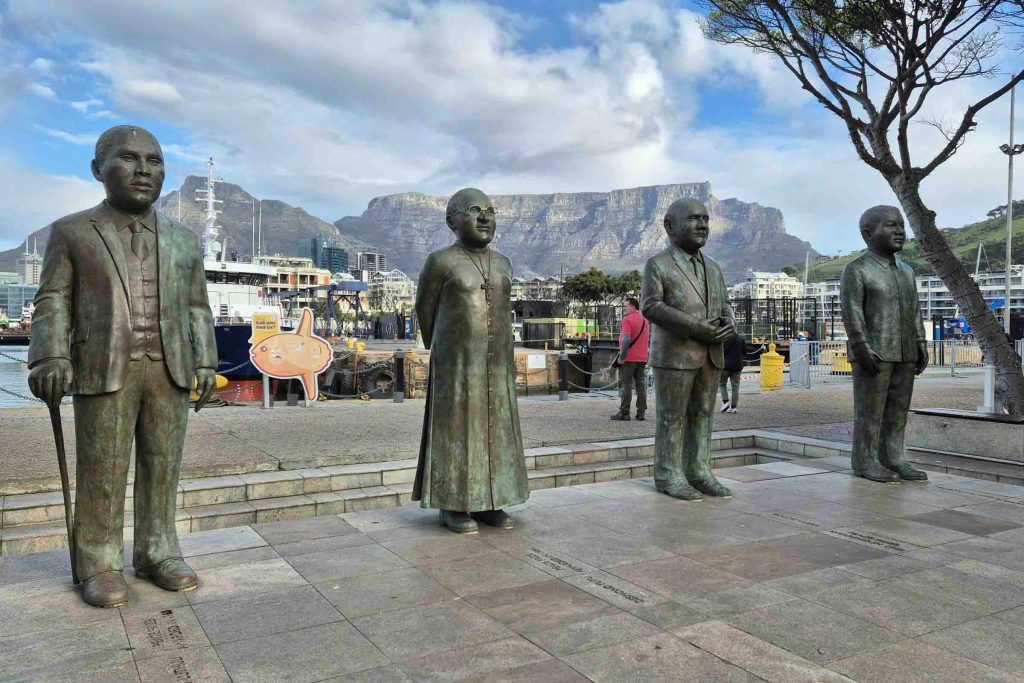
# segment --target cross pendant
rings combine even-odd
[[[493,289],[493,285],[488,281],[490,280],[485,280],[483,284],[480,285],[480,288],[485,291],[485,295],[488,296],[490,295],[490,291]]]

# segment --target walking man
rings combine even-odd
[[[640,313],[640,304],[636,298],[630,297],[624,301],[624,315],[621,325],[620,340],[620,349],[616,360],[618,364],[622,394],[619,412],[612,415],[611,420],[629,421],[633,390],[635,386],[637,396],[636,409],[636,419],[644,422],[647,405],[646,386],[646,363],[647,365],[650,326]]]
[[[113,608],[127,603],[128,589],[123,577],[123,523],[126,487],[133,441],[135,448],[133,564],[137,575],[173,592],[195,589],[199,579],[182,558],[175,525],[177,491],[191,389],[197,383],[197,411],[214,393],[217,358],[212,314],[208,301],[202,251],[197,235],[151,208],[163,188],[164,168],[161,148],[151,133],[133,126],[118,126],[103,132],[96,144],[92,173],[105,187],[106,199],[94,208],[59,219],[52,224],[35,305],[29,356],[29,385],[34,395],[52,404],[68,393],[74,395],[77,479],[74,521],[75,564],[87,604]]]
[[[722,399],[720,412],[727,413],[738,413],[739,389],[742,371],[745,365],[745,355],[746,341],[742,334],[737,334],[737,336],[724,343],[724,363],[720,381],[720,388]],[[729,387],[731,383],[731,400],[729,394]]]

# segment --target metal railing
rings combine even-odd
[[[853,378],[846,341],[814,341],[792,344],[790,348],[789,383],[807,388],[816,385],[849,381]],[[952,375],[959,369],[983,368],[985,363],[980,345],[974,340],[938,340],[927,342],[929,353],[929,367],[933,369],[948,369]],[[1024,349],[1022,340],[1017,342],[1018,354]]]

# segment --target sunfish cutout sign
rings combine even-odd
[[[267,375],[279,379],[291,379],[298,378],[301,382],[308,400],[315,401],[318,397],[318,384],[315,378],[326,369],[332,360],[332,350],[327,341],[313,333],[313,315],[309,309],[303,309],[296,331],[275,334],[253,344],[250,349],[250,356],[255,367]]]

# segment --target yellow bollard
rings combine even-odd
[[[356,349],[357,353],[362,353],[365,348],[366,344],[365,342],[358,342],[356,345]]]
[[[355,339],[350,337],[346,341],[346,345],[348,349],[353,349],[355,346]]]
[[[775,344],[769,344],[769,350],[760,356],[760,390],[763,392],[768,391],[781,390],[783,382],[783,376],[784,360],[783,356],[777,353]]]

